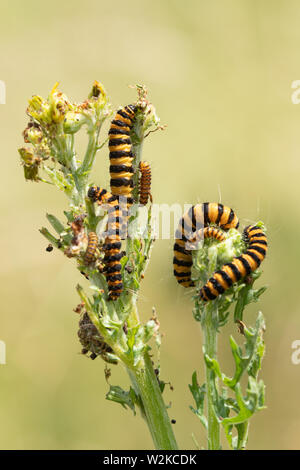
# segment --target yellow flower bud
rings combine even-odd
[[[58,81],[54,86],[49,96],[49,101],[51,113],[51,117],[53,122],[58,123],[63,121],[67,112],[68,111],[72,109],[72,106],[68,99],[66,95],[65,95],[57,89],[58,85]]]
[[[34,119],[41,123],[43,125],[51,123],[50,108],[49,103],[41,97],[37,95],[34,95],[29,101],[29,105],[27,109],[27,113]]]

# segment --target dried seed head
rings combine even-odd
[[[113,362],[109,356],[110,354],[114,354],[112,348],[105,342],[103,338],[100,334],[97,329],[91,321],[87,312],[85,312],[80,319],[79,324],[78,336],[81,344],[86,352],[83,354],[87,354],[87,352],[90,352],[90,358],[94,360],[98,356],[102,357],[103,360],[107,362]]]

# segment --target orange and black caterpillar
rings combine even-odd
[[[191,278],[192,257],[191,252],[187,247],[187,243],[198,241],[200,237],[205,238],[211,237],[221,241],[225,239],[222,229],[226,231],[232,228],[238,228],[239,223],[236,215],[233,210],[226,206],[216,203],[203,203],[191,207],[182,217],[175,235],[174,254],[173,262],[174,268],[174,274],[179,284],[185,287],[192,287],[195,285]],[[210,227],[206,227],[210,224],[214,224],[220,227],[221,230]]]
[[[213,300],[228,289],[236,282],[247,276],[258,268],[266,256],[267,248],[267,237],[260,227],[254,225],[244,228],[243,237],[247,245],[246,251],[240,256],[233,258],[232,262],[223,265],[221,269],[215,272],[211,278],[207,282],[200,290],[200,296],[203,301]]]
[[[152,202],[152,197],[150,192],[151,188],[151,168],[149,163],[141,161],[139,165],[139,169],[141,173],[141,175],[139,183],[139,201],[141,205],[146,205],[148,201],[149,197],[151,202]]]
[[[95,258],[95,254],[98,243],[98,238],[95,232],[89,232],[88,237],[88,243],[86,251],[84,257],[84,264],[87,265],[88,265],[93,262]]]
[[[115,196],[123,196],[127,198],[127,204],[133,204],[132,194],[133,186],[133,176],[134,170],[132,164],[134,158],[130,134],[137,107],[131,103],[117,112],[114,119],[111,124],[109,132],[109,137],[110,179],[111,193]]]
[[[103,247],[105,254],[103,261],[105,265],[105,275],[107,280],[109,292],[108,300],[117,300],[123,290],[123,287],[120,261],[125,254],[121,251],[121,237],[120,235],[124,227],[121,220],[125,220],[125,228],[126,226],[126,216],[120,208],[118,198],[105,190],[96,186],[89,187],[88,196],[93,202],[98,202],[98,204],[107,204],[108,217],[106,237]]]
[[[173,260],[174,268],[174,275],[176,276],[178,283],[185,287],[192,287],[196,285],[191,279],[192,256],[191,251],[187,250],[185,247],[186,242],[181,239],[176,239],[176,243],[174,245],[174,256]],[[202,239],[207,238],[213,238],[221,241],[225,240],[225,236],[222,230],[215,228],[211,227],[207,227],[197,231],[195,236],[191,243],[196,242]]]

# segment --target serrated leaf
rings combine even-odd
[[[200,419],[200,421],[207,430],[207,419],[205,415],[204,414],[204,403],[206,391],[206,385],[204,384],[201,386],[198,385],[196,370],[192,375],[192,382],[191,386],[189,383],[189,388],[191,392],[195,402],[197,408],[192,408],[194,407],[190,406],[191,411]]]
[[[245,346],[245,356],[233,337],[230,337],[230,343],[232,352],[235,362],[235,372],[233,377],[229,378],[223,375],[223,382],[233,390],[246,369],[250,376],[256,377],[261,367],[261,363],[264,352],[264,344],[262,338],[262,331],[264,327],[264,320],[260,311],[256,322],[255,329],[244,327],[244,333],[246,341]]]

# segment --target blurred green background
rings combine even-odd
[[[0,37],[0,79],[5,81],[7,89],[6,104],[0,106],[1,164],[1,300],[0,337],[7,345],[7,364],[0,367],[0,449],[136,449],[153,447],[147,428],[139,417],[104,399],[107,389],[101,360],[91,361],[80,355],[80,346],[77,340],[77,315],[71,311],[78,301],[74,288],[80,275],[60,252],[45,253],[47,244],[37,230],[46,223],[46,211],[60,216],[65,208],[65,198],[48,185],[25,183],[17,152],[22,143],[27,99],[34,94],[46,96],[56,81],[60,81],[60,88],[72,99],[80,101],[86,98],[94,78],[103,81],[115,107],[135,100],[135,94],[128,84],[145,83],[167,131],[154,134],[144,144],[144,158],[153,165],[153,195],[156,203],[191,203],[220,200],[235,209],[243,225],[260,220],[266,222],[270,244],[269,256],[263,265],[264,272],[258,283],[270,285],[261,303],[248,309],[246,322],[252,324],[260,307],[267,318],[266,351],[262,375],[267,386],[267,408],[251,420],[249,449],[300,448],[300,409],[299,405],[300,367],[291,363],[292,341],[300,339],[299,254],[300,222],[299,217],[300,131],[300,107],[291,103],[291,82],[300,78],[300,2],[291,0],[161,1],[60,1],[42,2],[28,0],[2,2]],[[152,305],[156,306],[164,336],[162,350],[162,378],[172,383],[174,391],[166,391],[166,402],[171,401],[170,417],[176,419],[175,431],[181,448],[193,449],[192,432],[201,445],[206,445],[200,423],[188,408],[192,401],[187,385],[195,368],[203,376],[200,330],[192,318],[190,297],[175,281],[172,275],[172,240],[157,240],[141,294],[140,309],[144,321],[150,317]],[[231,321],[220,337],[220,359],[229,374],[232,365],[228,341],[229,334],[239,335]],[[108,186],[107,152],[104,148],[96,162],[95,181]],[[126,373],[122,366],[113,369],[111,384],[129,385]]]

